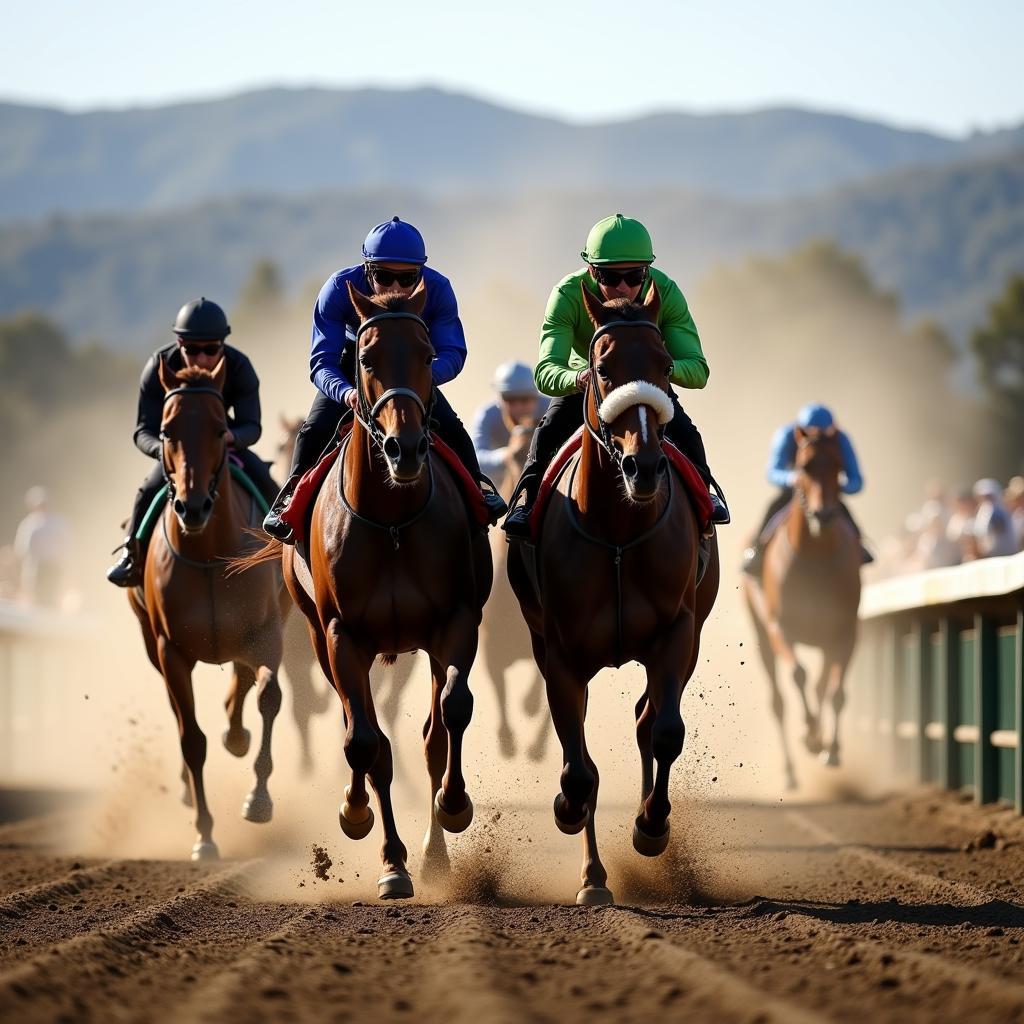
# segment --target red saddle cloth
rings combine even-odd
[[[713,510],[710,494],[707,487],[693,463],[669,440],[663,439],[662,448],[681,481],[695,511],[699,528],[703,533],[710,523]],[[584,428],[582,425],[555,455],[544,474],[537,498],[530,515],[530,530],[532,542],[537,542],[545,509],[561,473],[570,460],[581,448]]]
[[[302,542],[306,540],[307,514],[342,447],[338,445],[326,453],[317,464],[303,475],[296,487],[289,505],[281,517],[291,528],[297,541]],[[431,435],[431,446],[452,473],[467,504],[471,517],[480,527],[489,525],[489,516],[480,488],[452,448],[437,435]],[[343,426],[341,436],[343,441],[353,426],[349,423]]]

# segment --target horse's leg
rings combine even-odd
[[[466,608],[452,619],[443,641],[445,656],[438,659],[447,666],[446,681],[440,697],[441,718],[448,736],[448,751],[447,766],[440,789],[435,798],[435,814],[442,827],[451,832],[461,832],[468,828],[473,816],[473,805],[466,791],[462,765],[462,746],[464,734],[471,720],[474,700],[469,685],[469,673],[477,653],[479,615],[475,616]]]
[[[827,752],[823,751],[821,756],[824,764],[831,767],[838,767],[840,763],[839,748],[839,726],[840,716],[845,704],[845,683],[846,673],[852,652],[846,652],[838,656],[826,652],[828,663],[828,678],[827,697],[831,704],[833,714],[832,737]]]
[[[272,819],[273,806],[267,783],[273,768],[271,750],[273,725],[282,703],[282,694],[276,669],[271,667],[278,659],[271,657],[271,665],[264,664],[260,666],[258,677],[257,706],[261,716],[262,727],[260,748],[254,763],[255,785],[244,801],[242,813],[246,820],[256,823],[266,823]]]
[[[785,726],[785,707],[783,697],[778,682],[776,656],[767,630],[759,617],[755,613],[752,617],[755,625],[758,649],[771,691],[771,703],[773,714],[777,723],[783,758],[786,783],[786,789],[790,791],[797,789],[797,783],[789,747]]]
[[[566,666],[557,647],[549,646],[547,650],[546,677],[546,690],[553,723],[563,751],[563,767],[560,779],[560,792],[554,800],[554,813],[557,827],[566,834],[576,834],[585,828],[590,812],[588,802],[594,788],[595,778],[587,762],[584,737],[584,715],[587,681],[580,678]]]
[[[443,830],[434,813],[434,802],[440,792],[447,761],[447,735],[442,721],[441,696],[446,680],[446,675],[443,665],[432,656],[430,662],[432,681],[431,708],[423,727],[424,747],[428,773],[430,781],[430,798],[429,825],[423,841],[423,875],[428,880],[445,878],[450,874],[450,864]]]
[[[225,703],[229,724],[222,736],[223,745],[234,757],[243,757],[249,750],[252,735],[243,725],[243,712],[245,699],[251,689],[255,685],[256,675],[250,667],[236,661],[233,666],[233,674],[232,685]]]
[[[498,744],[501,755],[508,760],[516,754],[514,735],[508,720],[506,667],[500,655],[495,649],[496,645],[492,638],[483,648],[486,669],[494,687],[497,700],[498,716]]]
[[[182,785],[181,801],[184,806],[189,807],[194,807],[194,802],[192,796],[192,791],[190,783],[190,777],[187,764],[182,760],[181,772],[180,774]]]
[[[769,627],[769,634],[775,654],[783,663],[790,674],[800,697],[805,718],[805,728],[804,745],[810,753],[817,754],[821,749],[820,726],[819,719],[812,708],[807,694],[807,672],[797,659],[794,648],[787,638],[780,624],[774,621]]]
[[[589,906],[610,904],[614,902],[612,893],[607,887],[607,872],[599,857],[596,830],[596,813],[599,784],[599,772],[587,748],[584,733],[582,753],[587,767],[593,776],[594,781],[587,803],[589,813],[584,831],[583,840],[584,861],[581,876],[583,887],[577,894],[577,904]],[[585,695],[584,704],[584,720],[586,714],[587,698]]]
[[[652,745],[653,707],[645,690],[635,706],[635,714],[637,742],[641,759],[641,784],[640,801],[643,802],[652,791],[654,783],[654,763]]]
[[[180,744],[184,761],[190,777],[193,799],[197,811],[196,824],[199,835],[191,854],[193,860],[217,859],[219,853],[212,839],[213,820],[207,804],[202,773],[206,755],[206,738],[200,729],[196,720],[191,674],[195,663],[185,658],[168,640],[162,638],[158,643],[158,654],[170,701],[178,721]]]

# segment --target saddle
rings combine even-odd
[[[713,510],[710,494],[707,487],[693,463],[669,440],[663,439],[662,448],[688,496],[697,518],[699,530],[704,533],[709,527]],[[581,426],[555,455],[545,472],[530,517],[531,543],[535,545],[539,538],[542,521],[547,504],[563,471],[582,446],[583,433],[585,428]]]
[[[352,428],[352,421],[341,426],[338,444],[325,452],[316,465],[309,470],[300,478],[287,508],[280,518],[291,527],[298,544],[307,540],[309,518],[315,500],[331,468],[336,461]],[[490,522],[489,514],[478,485],[452,448],[436,434],[432,434],[430,443],[433,450],[450,471],[465,501],[471,522],[482,528],[486,528]]]

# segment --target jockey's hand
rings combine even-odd
[[[589,383],[591,378],[591,370],[588,368],[578,372],[576,379],[576,386],[579,391],[584,391]]]
[[[358,394],[355,388],[352,388],[347,391],[343,397],[344,403],[353,410],[358,409]]]
[[[229,428],[224,435],[225,441],[228,446],[234,446],[235,442],[235,437],[232,431]]]

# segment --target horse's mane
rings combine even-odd
[[[211,387],[215,386],[215,379],[213,374],[209,370],[196,366],[188,366],[177,372],[177,377],[182,386],[206,386]]]
[[[616,312],[619,319],[630,321],[648,321],[650,317],[647,310],[643,305],[625,298],[617,298],[608,301],[603,304],[605,308]]]

